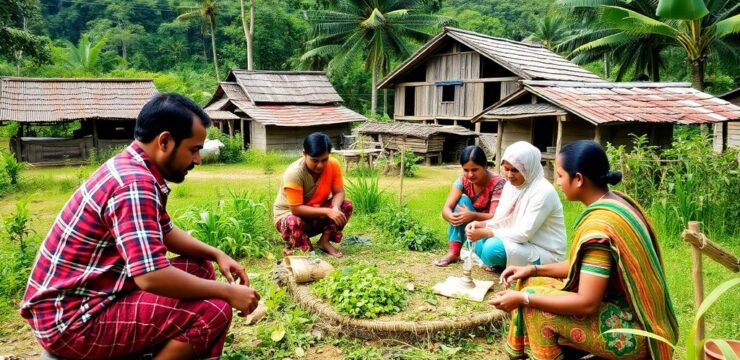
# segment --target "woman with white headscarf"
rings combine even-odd
[[[544,177],[540,150],[523,140],[508,146],[502,158],[502,169],[508,181],[503,189],[498,207],[492,220],[472,222],[466,228],[467,239],[475,242],[475,252],[487,267],[503,267],[512,265],[545,264],[564,261],[565,255],[566,239],[562,204],[554,187]]]

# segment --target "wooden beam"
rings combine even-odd
[[[704,298],[703,274],[702,271],[702,260],[701,249],[696,245],[692,245],[692,271],[694,287],[694,293],[695,311],[697,311],[702,303]],[[704,339],[705,327],[704,316],[697,320],[695,338],[695,343],[700,343]],[[695,233],[699,233],[699,222],[695,221],[690,221],[688,224],[688,230]]]
[[[502,147],[504,128],[504,120],[498,120],[497,140],[496,147],[496,160],[495,169],[496,167],[498,173],[500,174],[501,173],[500,168],[502,153]]]
[[[557,157],[561,150],[562,144],[563,122],[566,116],[562,115],[557,116],[557,125],[556,142],[556,146],[555,157]],[[557,176],[555,168],[555,161],[553,161],[553,184],[557,184]]]
[[[97,127],[97,119],[93,117],[92,121],[93,133],[93,146],[95,150],[99,153],[102,151],[98,148],[99,144],[98,138]]]
[[[482,133],[481,132],[481,123],[480,121],[475,123],[475,132],[478,134]],[[478,146],[480,145],[480,138],[479,136],[475,138],[475,145]]]
[[[244,118],[240,118],[240,126],[242,138],[242,149],[246,149],[246,144],[247,138],[246,140],[245,122]]]
[[[696,224],[697,228],[692,227],[694,222],[690,222],[689,229],[685,230],[682,235],[683,239],[694,247],[698,248],[701,252],[731,271],[736,273],[740,271],[740,257],[734,255],[729,251],[723,248],[710,240],[698,230],[698,223]]]
[[[721,139],[722,143],[721,144],[721,149],[723,153],[727,150],[728,142],[728,121],[724,121],[721,125],[722,130]]]
[[[460,79],[464,83],[479,83],[498,82],[502,82],[500,83],[511,81],[515,81],[520,79],[517,77],[497,77],[493,78],[478,78]],[[435,82],[428,82],[406,82],[398,83],[397,86],[434,86]]]
[[[601,144],[601,130],[599,126],[600,125],[595,125],[595,130],[594,141],[600,144]]]

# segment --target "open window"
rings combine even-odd
[[[484,92],[483,107],[484,109],[498,102],[501,98],[501,82],[485,82],[484,85]]]
[[[453,102],[455,101],[455,97],[456,85],[443,85],[442,88],[442,101],[445,102]]]
[[[532,144],[542,152],[547,152],[547,147],[551,147],[555,146],[557,124],[555,117],[538,117],[533,120],[532,133]]]
[[[406,86],[404,92],[404,116],[415,116],[415,86]]]

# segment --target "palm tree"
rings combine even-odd
[[[421,13],[423,3],[411,0],[340,0],[336,10],[319,10],[307,11],[308,19],[314,26],[314,38],[307,44],[312,49],[303,54],[304,59],[319,56],[329,55],[334,57],[329,64],[329,69],[343,69],[351,60],[360,55],[365,58],[365,68],[372,71],[372,83],[371,114],[376,114],[377,106],[377,88],[378,76],[389,72],[392,59],[409,57],[414,49],[412,44],[427,41],[439,27],[449,22],[449,18]]]
[[[551,51],[555,51],[557,46],[565,39],[569,32],[569,30],[565,24],[563,18],[559,17],[546,16],[546,17],[537,22],[535,31],[533,32],[523,40],[525,42],[534,43],[542,45]]]
[[[247,56],[247,70],[253,70],[253,47],[254,25],[255,18],[254,17],[255,4],[254,0],[249,0],[249,22],[247,23],[246,15],[246,11],[245,0],[240,0],[240,10],[243,32],[244,30],[245,37]]]
[[[609,65],[612,61],[617,64],[616,81],[622,81],[632,68],[633,71],[632,81],[646,75],[651,81],[660,81],[660,70],[665,64],[661,52],[672,44],[668,39],[655,35],[643,35],[615,29],[603,23],[599,16],[599,10],[604,1],[600,0],[564,0],[563,4],[573,9],[573,16],[581,19],[581,23],[557,47],[558,51],[566,51],[575,63],[582,64],[600,60],[604,61],[606,77],[609,77]],[[654,16],[656,5],[654,0],[618,0],[610,2],[640,13],[646,16]]]
[[[66,40],[65,45],[64,52],[59,60],[65,68],[73,71],[90,74],[95,74],[100,72],[106,67],[117,61],[115,58],[106,58],[102,56],[102,51],[107,41],[107,37],[102,38],[93,44],[87,35],[82,35],[77,46]]]
[[[205,32],[205,27],[207,24],[210,28],[210,30],[213,60],[217,82],[220,81],[216,47],[216,18],[218,11],[218,0],[201,0],[199,5],[187,7],[188,11],[178,16],[176,20],[185,20],[193,18],[198,18],[202,27],[202,32]]]
[[[621,0],[618,5],[601,5],[600,19],[603,24],[617,31],[613,34],[599,39],[580,47],[586,48],[605,43],[618,44],[626,44],[636,41],[642,41],[640,37],[656,37],[656,39],[665,40],[674,46],[678,45],[686,51],[686,61],[691,66],[692,74],[692,86],[699,90],[703,90],[704,84],[704,71],[707,59],[713,52],[728,50],[733,57],[738,58],[738,51],[726,42],[731,34],[740,33],[740,3],[726,0],[704,0],[710,13],[696,20],[662,20],[631,9],[625,5],[626,0]],[[596,3],[597,0],[588,0],[585,2]],[[574,2],[584,2],[579,0],[570,0]],[[653,9],[656,3],[651,2]]]

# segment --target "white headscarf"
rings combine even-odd
[[[523,184],[518,186],[513,186],[509,181],[505,184],[500,201],[493,219],[488,224],[504,225],[514,214],[516,206],[520,203],[520,199],[527,193],[531,185],[544,177],[544,172],[541,162],[541,153],[539,149],[527,142],[523,141],[519,141],[507,147],[501,161],[507,161],[522,174],[525,180]]]

